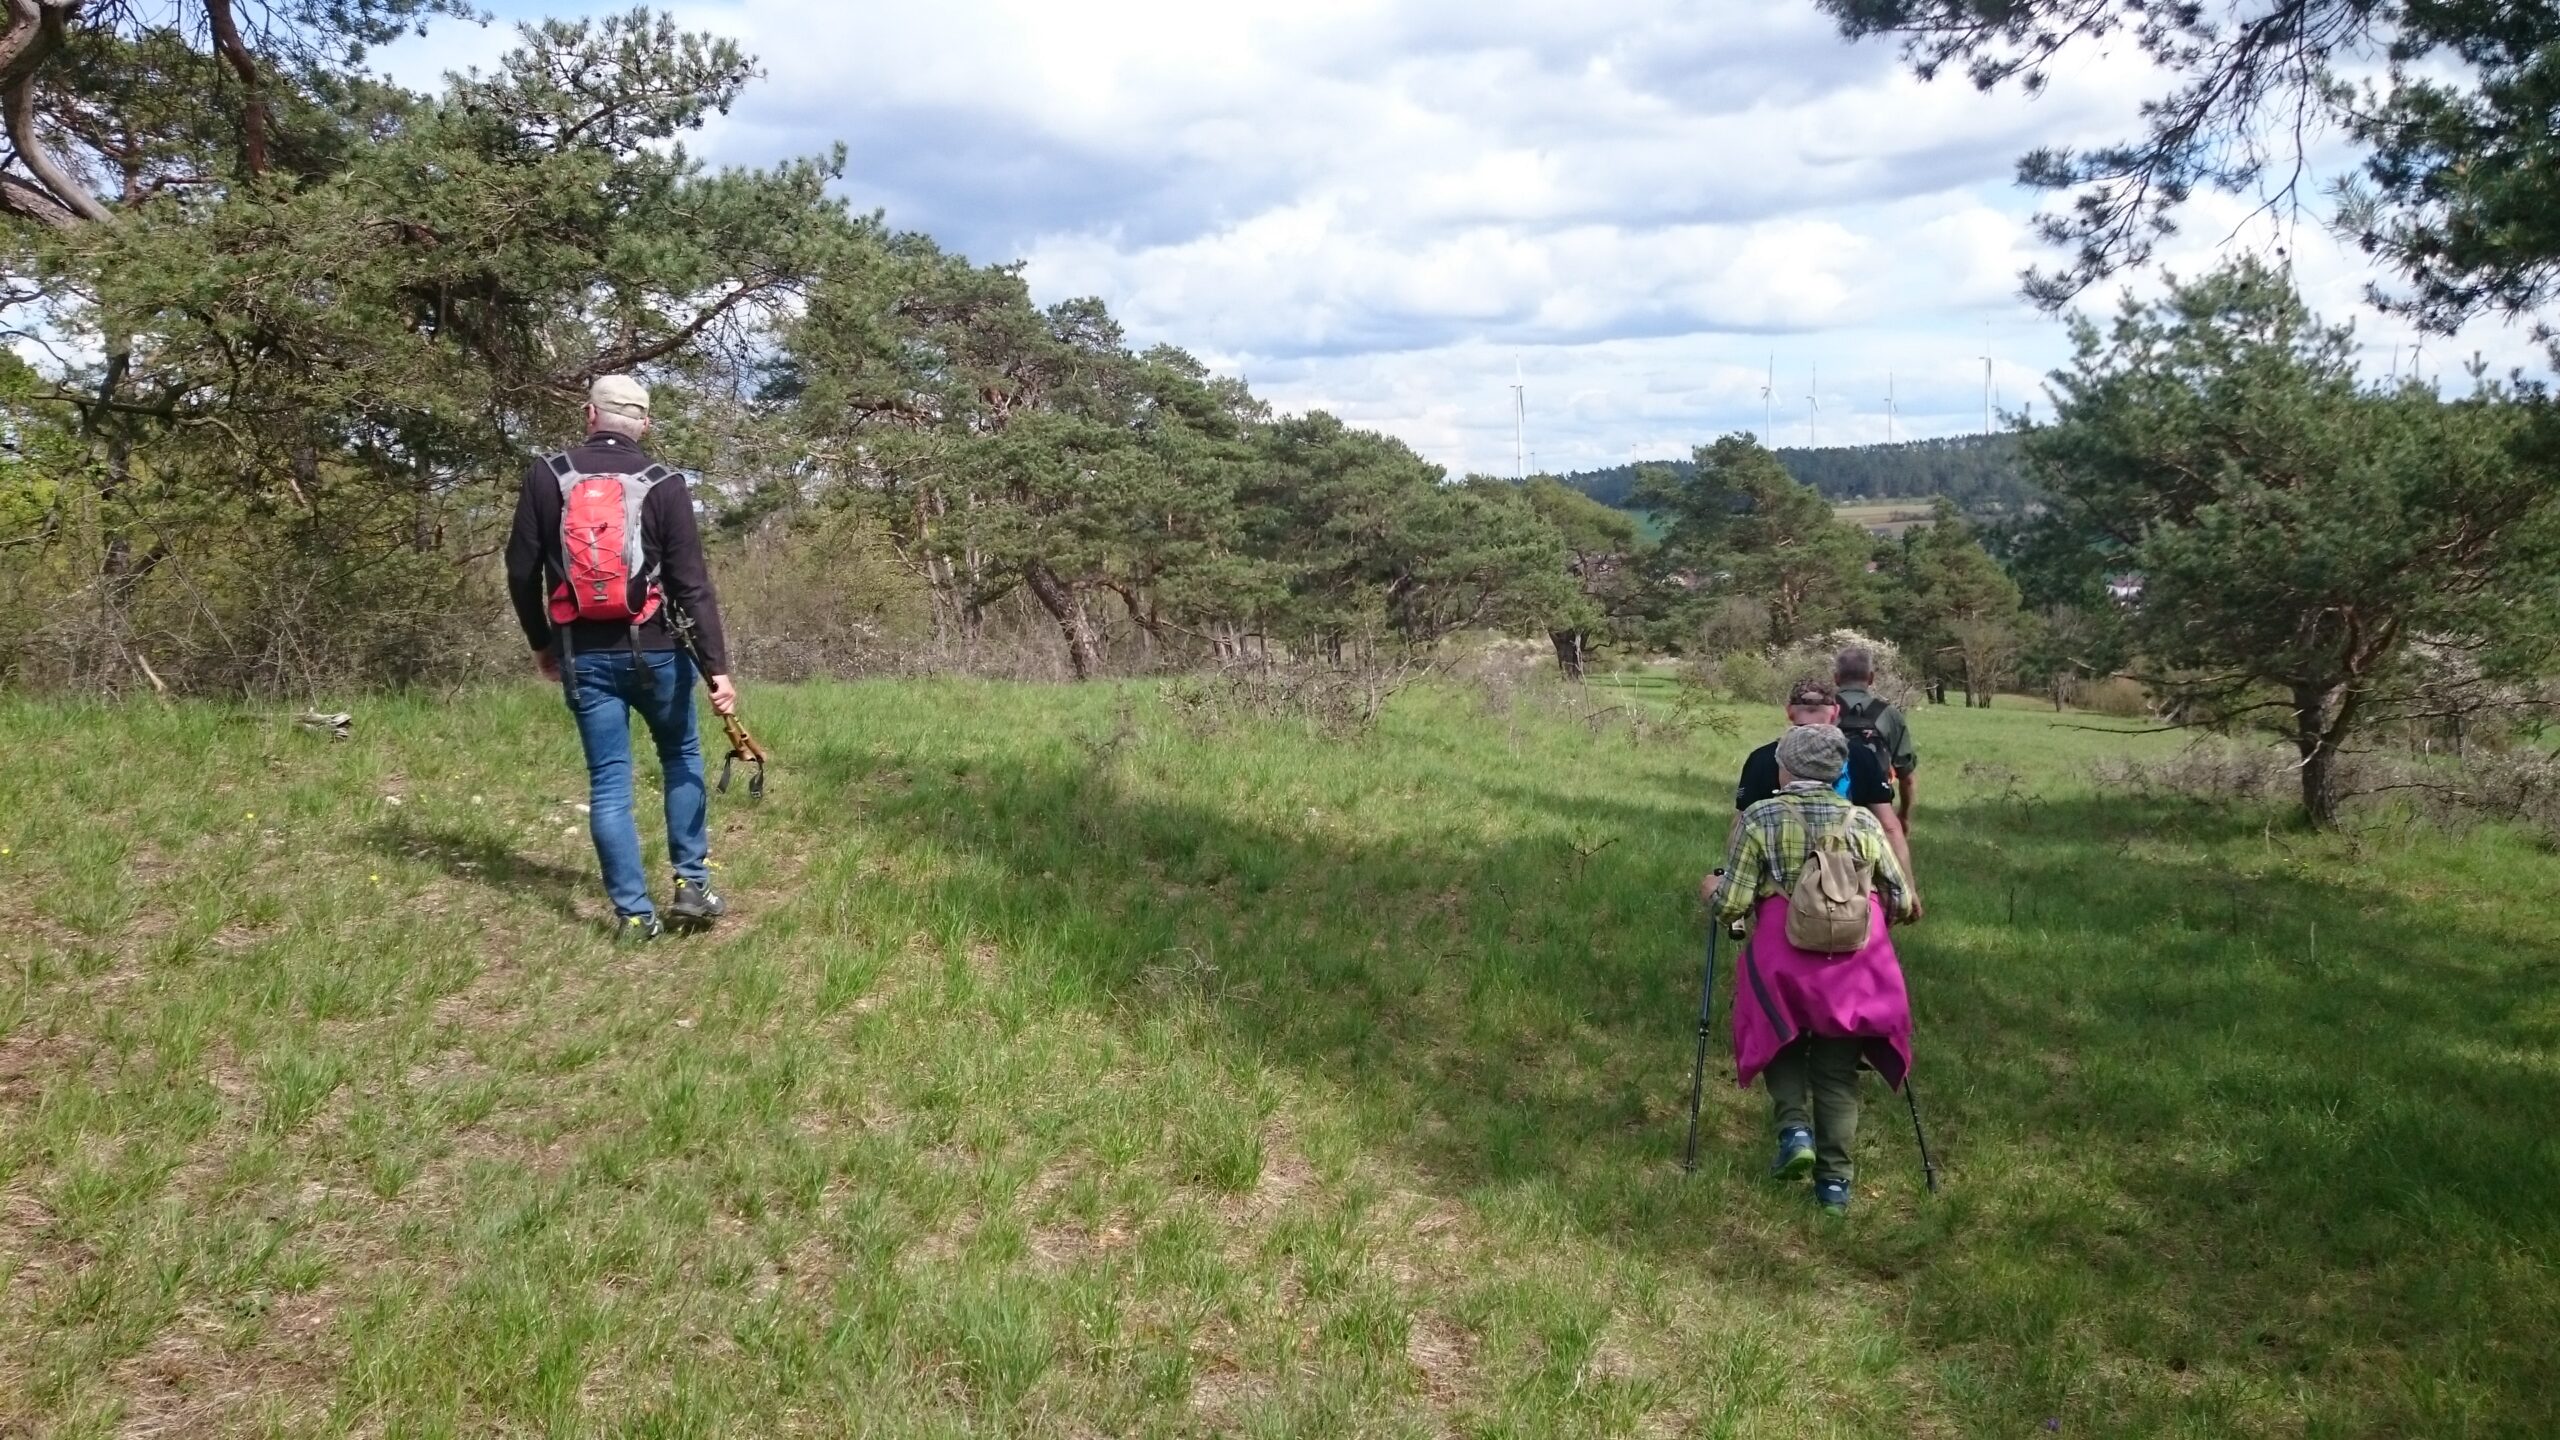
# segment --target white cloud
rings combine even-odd
[[[1899,435],[1978,429],[1986,353],[2003,409],[2026,403],[2066,349],[2060,326],[2016,300],[2018,271],[2048,256],[2028,232],[2032,203],[2010,185],[2016,154],[2038,142],[2086,143],[2127,133],[2151,79],[2137,60],[2072,57],[2039,102],[1911,80],[1886,46],[1847,46],[1809,3],[1505,0],[1127,0],[1069,5],[1016,0],[857,8],[821,0],[716,0],[681,7],[683,22],[738,37],[770,73],[697,147],[714,161],[752,163],[849,143],[848,198],[983,260],[1023,258],[1042,296],[1102,295],[1139,341],[1182,344],[1291,409],[1317,405],[1396,434],[1453,469],[1510,469],[1512,364],[1528,373],[1532,441],[1547,466],[1572,467],[1677,453],[1730,428],[1760,428],[1767,358],[1776,351],[1778,438],[1800,443],[1818,365],[1825,441],[1884,438],[1887,383],[1900,399]],[[2364,262],[2312,225],[2286,235],[2259,222],[2241,242],[2286,245],[2318,307],[2339,317],[2360,309]],[[498,53],[505,34],[449,28],[387,52],[388,68],[413,84]],[[2209,197],[2163,254],[2178,269],[2201,270],[2250,207]],[[2361,331],[2377,372],[2406,331],[2368,319]],[[2488,333],[2499,363],[2537,359],[2522,336]],[[2453,346],[2431,346],[2428,368],[2450,368]]]

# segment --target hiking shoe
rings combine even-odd
[[[721,898],[704,884],[677,877],[668,907],[669,921],[680,928],[707,929],[725,913],[725,905]]]
[[[1813,1133],[1805,1127],[1789,1127],[1780,1131],[1778,1153],[1770,1168],[1770,1179],[1777,1181],[1791,1181],[1801,1179],[1810,1173],[1816,1162]]]
[[[631,914],[619,917],[615,925],[614,940],[617,945],[632,946],[644,944],[659,938],[664,929],[655,914]]]
[[[1815,1180],[1813,1193],[1816,1203],[1827,1216],[1846,1216],[1850,1201],[1850,1184],[1847,1180],[1835,1178],[1824,1178]]]

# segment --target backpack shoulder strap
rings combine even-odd
[[[582,476],[581,472],[565,451],[546,456],[540,463],[547,469],[554,479],[558,492],[564,499]]]
[[[657,551],[655,542],[649,539],[644,516],[647,502],[657,486],[675,475],[664,463],[653,462],[639,471],[622,475],[627,500],[630,532],[639,548],[637,576],[654,591],[662,568],[662,558]]]

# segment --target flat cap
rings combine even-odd
[[[633,419],[648,419],[650,415],[650,393],[643,384],[629,375],[610,374],[596,378],[590,386],[588,403],[600,413],[611,414]]]
[[[1828,784],[1837,780],[1847,761],[1848,743],[1842,731],[1835,726],[1823,724],[1792,727],[1778,742],[1776,756],[1779,766],[1794,780]]]

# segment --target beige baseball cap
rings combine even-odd
[[[590,386],[588,402],[597,412],[646,421],[650,416],[650,397],[648,389],[632,376],[618,374],[610,374],[596,378]]]

